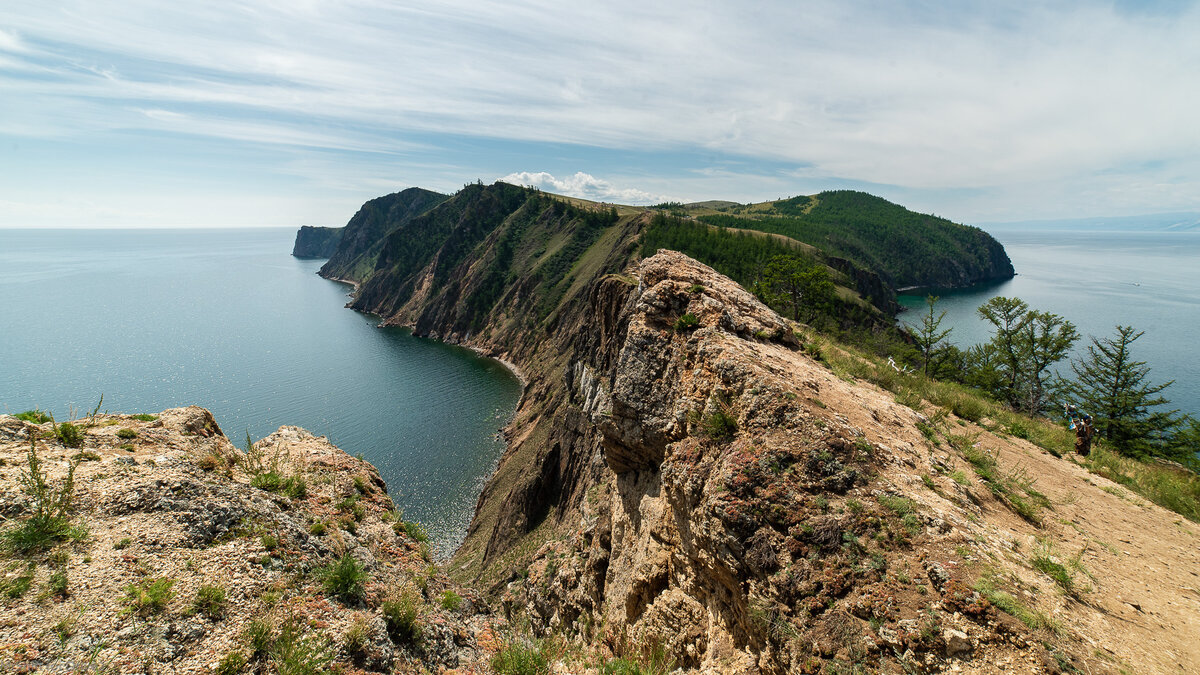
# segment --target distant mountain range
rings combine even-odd
[[[1190,212],[1178,212],[1130,216],[1003,222],[981,223],[980,227],[991,230],[1013,229],[1058,231],[1062,230],[1083,231],[1132,231],[1147,232],[1156,231],[1169,232],[1173,231],[1200,232],[1200,213]]]

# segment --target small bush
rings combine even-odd
[[[461,605],[462,599],[460,595],[450,589],[443,592],[441,599],[441,606],[448,611],[457,611]]]
[[[724,442],[732,439],[738,429],[737,420],[730,412],[722,407],[719,408],[703,418],[701,424],[704,435],[715,442]]]
[[[92,451],[84,451],[74,454],[71,459],[75,462],[92,461],[98,461],[101,459],[100,455]]]
[[[42,424],[51,421],[51,416],[39,409],[30,410],[19,413],[14,416],[18,419],[36,424]]]
[[[128,452],[135,452],[135,447],[131,444],[122,444],[117,447]]]
[[[255,475],[251,479],[251,486],[270,492],[281,492],[284,488],[284,479],[280,474],[274,471],[266,471]]]
[[[167,578],[159,578],[155,579],[146,579],[137,584],[128,584],[125,589],[126,593],[125,602],[130,611],[143,615],[155,614],[163,611],[174,596],[173,586],[177,582],[173,579]]]
[[[220,618],[224,613],[226,602],[226,592],[223,587],[215,585],[202,585],[198,590],[192,605],[193,611],[215,619]]]
[[[126,440],[135,438],[139,435],[136,430],[128,428],[121,428],[117,433],[117,437]]]
[[[157,420],[158,418],[157,416],[148,414],[139,414],[131,416],[133,419],[144,422],[151,422]]]
[[[338,598],[347,603],[359,603],[365,595],[365,585],[369,578],[367,574],[352,555],[346,554],[336,563],[324,569],[322,573],[324,590],[327,594]]]
[[[493,657],[491,665],[498,675],[547,675],[551,672],[549,659],[540,645],[521,642],[508,643]]]
[[[679,318],[674,325],[674,330],[677,332],[682,332],[696,328],[699,324],[698,318],[693,313],[686,313],[679,317]]]
[[[394,641],[401,644],[418,644],[422,634],[422,628],[419,618],[419,604],[414,594],[407,591],[398,597],[385,601],[380,608],[389,634]]]
[[[86,529],[71,523],[73,503],[75,463],[69,464],[68,473],[58,488],[51,487],[42,468],[41,461],[36,452],[36,440],[31,436],[27,462],[28,470],[21,473],[20,480],[23,490],[32,500],[30,517],[15,528],[3,532],[0,537],[7,548],[21,554],[43,549],[56,542],[67,538],[80,539],[86,537]]]
[[[261,542],[264,548],[269,551],[273,551],[280,545],[277,537],[271,534],[265,534],[261,536]]]
[[[326,527],[325,523],[321,522],[315,522],[310,526],[309,530],[310,534],[318,536],[324,535],[326,531]]]
[[[132,538],[126,537],[115,542],[113,546],[114,550],[122,550],[126,548],[132,544]]]
[[[64,446],[72,448],[77,448],[82,445],[84,437],[84,428],[69,422],[65,422],[61,424],[56,424],[53,432],[55,436]]]

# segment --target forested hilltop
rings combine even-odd
[[[1014,269],[1001,244],[981,229],[956,223],[936,216],[916,213],[881,198],[859,191],[839,190],[750,205],[704,202],[672,209],[696,216],[701,222],[722,227],[747,229],[778,234],[809,244],[831,255],[847,259],[879,274],[895,288],[920,287],[956,288],[1013,277]]]

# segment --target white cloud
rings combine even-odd
[[[672,200],[666,196],[654,194],[635,188],[622,188],[583,172],[577,172],[568,178],[560,179],[547,172],[515,172],[499,178],[500,181],[542,189],[549,192],[596,201],[609,202],[632,205],[648,205]]]
[[[1194,173],[1200,134],[1190,112],[1200,106],[1200,90],[1193,85],[1200,56],[1200,12],[1194,4],[1170,16],[1126,12],[1108,2],[938,4],[776,0],[753,5],[623,2],[568,5],[544,0],[480,3],[475,0],[432,0],[412,6],[376,0],[343,3],[217,0],[202,4],[131,0],[101,6],[88,0],[61,0],[8,6],[0,35],[0,83],[11,105],[0,108],[0,132],[55,138],[169,129],[201,136],[357,152],[375,147],[402,152],[434,135],[718,155],[797,165],[813,180],[858,181],[912,190],[957,190],[970,213],[969,191],[1015,198],[1063,194],[1071,207],[1106,210],[1187,192],[1162,188]],[[1137,179],[1083,202],[1075,188],[1098,171],[1122,171],[1139,166]],[[622,199],[623,191],[584,183],[577,188]],[[13,59],[40,76],[9,76]],[[464,167],[464,180],[487,171],[482,164]],[[1063,208],[1058,201],[1025,208]],[[171,111],[172,118],[137,111]]]

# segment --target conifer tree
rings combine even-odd
[[[1167,411],[1162,409],[1170,401],[1159,394],[1172,384],[1174,380],[1152,385],[1148,379],[1150,369],[1144,361],[1134,360],[1130,346],[1145,333],[1128,326],[1117,325],[1115,337],[1099,339],[1092,337],[1085,357],[1071,364],[1077,379],[1072,386],[1072,400],[1079,409],[1092,415],[1099,435],[1121,453],[1134,456],[1161,454],[1171,433],[1180,423],[1176,410]]]
[[[946,314],[945,310],[935,316],[935,306],[940,297],[927,295],[926,301],[928,309],[927,313],[923,315],[921,323],[913,337],[922,356],[923,362],[923,371],[926,376],[936,376],[946,345],[941,344],[952,333],[952,328],[940,331],[940,325]]]

